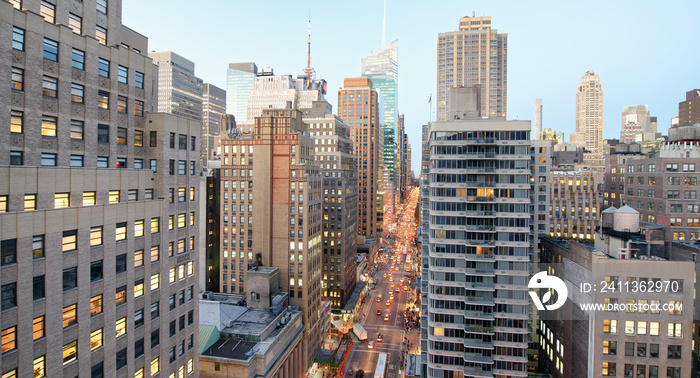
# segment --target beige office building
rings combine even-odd
[[[491,16],[480,16],[478,17],[464,17],[460,19],[458,30],[439,34],[437,49],[438,54],[437,85],[437,121],[446,121],[449,107],[450,91],[452,87],[481,85],[481,115],[489,117],[507,117],[507,34],[499,32],[491,27]]]
[[[603,182],[603,174],[598,172],[582,170],[566,169],[551,169],[549,177],[550,184],[549,227],[550,236],[578,239],[592,239],[596,227],[599,223],[600,196],[597,187],[599,183]]]
[[[220,214],[221,233],[220,280],[220,291],[224,293],[246,293],[247,271],[257,265],[279,268],[279,283],[281,290],[289,294],[289,304],[300,308],[305,329],[304,348],[304,369],[311,365],[313,355],[320,345],[322,336],[320,322],[321,294],[322,204],[323,180],[314,156],[314,139],[308,134],[308,126],[302,121],[302,113],[288,105],[285,109],[263,109],[262,116],[254,117],[254,133],[242,134],[230,139],[225,135],[221,135]]]
[[[575,132],[571,134],[571,142],[579,146],[585,147],[590,154],[603,156],[603,92],[599,76],[592,71],[588,71],[581,79],[576,96],[576,117]]]
[[[202,124],[168,114],[150,113],[156,107],[155,91],[157,68],[147,55],[148,39],[121,24],[121,0],[82,2],[0,1],[0,29],[5,36],[0,43],[0,73],[13,84],[0,91],[0,106],[5,110],[0,135],[0,283],[2,287],[0,372],[3,378],[99,376],[116,377],[197,376],[198,352],[194,347],[198,337],[197,262],[199,179],[199,137]]]

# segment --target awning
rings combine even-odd
[[[331,322],[335,328],[336,328],[340,331],[339,332],[344,334],[348,333],[349,329],[347,326],[347,324],[341,320],[332,320]]]

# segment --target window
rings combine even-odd
[[[179,161],[178,162],[178,174],[181,175],[186,175],[186,161],[181,160]]]
[[[159,303],[158,301],[151,303],[151,320],[155,319],[159,317]]]
[[[38,276],[34,276],[33,279],[33,300],[37,300],[45,298],[45,277],[44,275],[40,275]]]
[[[0,213],[8,212],[7,211],[7,197],[6,195],[2,195],[1,197],[0,195]]]
[[[675,323],[669,322],[668,325],[668,337],[674,337],[678,338],[682,337],[682,323]]]
[[[10,119],[10,131],[13,133],[23,133],[23,111],[11,110],[10,113],[11,118]]]
[[[70,267],[72,268],[67,268],[63,270],[63,291],[71,290],[77,287],[77,267]]]
[[[176,280],[176,272],[175,268],[171,268],[169,271],[169,283],[173,284]]]
[[[144,221],[143,219],[141,220],[136,220],[134,223],[134,237],[139,237],[144,235]]]
[[[187,299],[188,301],[193,299],[193,284],[192,286],[188,287],[187,295]]]
[[[70,155],[70,166],[73,167],[83,167],[84,165],[84,156],[82,155]]]
[[[32,254],[34,259],[43,257],[44,255],[44,235],[34,235],[32,241]]]
[[[77,341],[73,341],[63,346],[63,365],[65,365],[76,360],[77,360]]]
[[[0,265],[5,265],[12,264],[16,263],[16,239],[9,240],[3,240],[0,245],[1,245],[0,254]]]
[[[134,285],[134,298],[142,296],[144,292],[144,281],[142,278],[141,280],[137,280]]]
[[[175,148],[175,142],[176,134],[172,132],[169,135],[169,147],[171,148]]]
[[[176,321],[174,320],[169,323],[169,336],[172,337],[176,334]]]
[[[73,304],[63,308],[63,313],[62,320],[63,328],[65,328],[77,323],[77,304]]]
[[[149,138],[149,147],[157,147],[157,131],[150,131]]]
[[[43,115],[42,118],[42,123],[41,136],[56,137],[57,123],[57,118],[55,117]]]
[[[48,76],[43,76],[42,86],[43,94],[44,96],[49,97],[56,98],[57,96],[57,86],[58,80],[59,79]]]
[[[84,132],[84,122],[79,120],[71,120],[70,133],[70,135],[71,139],[82,140],[83,140]]]
[[[188,313],[187,322],[188,326],[193,324],[194,319],[193,316],[193,310],[190,310]]]
[[[116,337],[119,337],[125,334],[126,334],[126,316],[122,318],[117,320],[116,323]]]
[[[107,14],[107,1],[109,0],[97,0],[96,5],[97,12],[98,11],[102,13]]]
[[[160,278],[158,273],[151,275],[151,291],[159,289],[159,278]]]
[[[117,96],[117,109],[118,113],[123,114],[127,114],[127,97],[123,96]]]
[[[100,329],[93,331],[90,335],[90,339],[91,351],[96,349],[102,346],[103,344],[103,330],[101,327]]]
[[[58,49],[58,42],[55,41],[47,38],[44,38],[43,51],[43,57],[48,60],[50,60],[55,62],[57,61]]]
[[[190,201],[194,201],[195,199],[195,187],[191,187],[190,190]]]
[[[84,70],[85,55],[84,51],[74,48],[72,50],[72,67],[80,70]]]
[[[0,295],[1,299],[0,310],[4,311],[4,310],[16,307],[16,283],[11,283],[1,286],[1,291]]]
[[[10,151],[10,165],[23,165],[23,151]]]
[[[157,357],[151,361],[151,367],[150,365],[151,372],[151,376],[155,376],[156,375],[160,372],[159,357]]]
[[[62,238],[62,251],[65,252],[73,251],[77,249],[77,230],[71,230],[67,231],[63,231]]]
[[[24,197],[24,210],[27,211],[32,210],[36,210],[36,194],[25,194]]]
[[[140,72],[136,71],[135,72],[135,87],[138,88],[143,89],[144,87],[144,74]]]
[[[151,332],[151,348],[153,348],[159,345],[159,329],[157,329]]]
[[[175,294],[171,294],[169,298],[169,309],[171,310],[175,309],[176,305],[176,301]],[[171,272],[174,272],[174,269],[171,269]]]
[[[169,230],[173,230],[174,228],[174,215],[169,215],[168,220],[168,228]]]
[[[40,12],[41,16],[46,20],[44,21],[51,23],[55,23],[55,5],[46,1],[42,0],[40,4]]]
[[[178,189],[178,202],[185,202],[186,200],[186,188],[182,187],[181,187],[179,188]]]
[[[171,159],[170,161],[169,159],[169,175],[174,175],[175,168],[175,161]]]
[[[160,219],[159,217],[155,217],[151,219],[151,234],[159,233],[160,231]]]
[[[13,326],[1,331],[1,337],[2,340],[1,345],[1,351],[3,354],[12,350],[16,349],[17,345],[16,340],[17,339],[16,332],[16,328],[17,327]]]
[[[77,34],[81,34],[82,32],[82,18],[72,13],[69,13],[69,26],[73,31],[73,32]]]
[[[141,357],[144,353],[144,339],[142,338],[134,342],[134,353],[135,359]]]
[[[140,100],[134,100],[134,115],[139,117],[143,117],[144,115],[144,102]]]
[[[55,193],[54,206],[56,208],[63,208],[70,207],[70,193]]]
[[[680,345],[668,345],[668,356],[667,354],[668,359],[680,359],[682,358],[681,347]]]
[[[134,328],[137,328],[143,325],[144,323],[144,318],[143,309],[140,309],[135,311],[134,320]]]
[[[97,137],[97,142],[99,143],[103,143],[108,144],[109,142],[109,127],[108,125],[98,124]]]
[[[178,228],[182,228],[186,226],[186,214],[182,213],[180,214],[178,214]]]
[[[138,147],[142,147],[143,145],[143,131],[139,130],[135,130],[134,133],[134,146]]]
[[[194,175],[195,173],[195,161],[190,161],[190,175]],[[252,173],[250,176],[252,177]]]
[[[196,149],[196,138],[195,136],[191,136],[191,151],[195,151]]]
[[[116,274],[126,272],[126,254],[120,254],[122,255],[117,255],[115,258],[116,264],[115,262],[116,268],[115,266]]]
[[[90,278],[91,282],[97,281],[102,279],[103,277],[103,260],[98,260],[100,261],[95,261],[91,263],[90,270]]]
[[[178,148],[181,149],[186,149],[187,147],[187,135],[178,134]]]
[[[115,237],[116,241],[120,241],[125,240],[127,239],[126,226],[126,222],[120,222],[116,224],[116,233]]]
[[[127,349],[123,348],[116,353],[116,369],[117,371],[123,368],[127,365]]]
[[[99,90],[97,99],[98,103],[98,107],[102,109],[109,109],[109,96],[110,96],[109,92],[101,90]],[[124,144],[126,143],[121,143]]]
[[[143,169],[143,159],[137,158],[135,158],[133,168],[136,169]]]
[[[101,26],[97,25],[96,28],[95,38],[97,39],[100,44],[106,45],[107,34],[107,30]]]
[[[20,68],[14,67],[12,67],[11,82],[11,88],[14,90],[22,91],[23,89],[24,70]]]
[[[41,165],[44,166],[56,166],[56,154],[54,153],[42,153],[41,156]]]
[[[616,334],[617,332],[617,320],[613,319],[604,319],[603,326],[603,332],[606,333]]]
[[[102,58],[99,58],[98,63],[98,72],[99,76],[109,78],[110,61]]]
[[[17,27],[13,27],[13,31],[12,48],[16,50],[23,51],[24,51],[24,43],[25,33],[24,29],[22,29]]]
[[[44,316],[36,317],[33,321],[33,340],[36,340],[45,337],[45,320]]]
[[[98,156],[97,159],[97,168],[108,168],[109,162],[109,157],[107,156]],[[99,132],[99,126],[101,125],[98,125],[98,134]],[[99,143],[99,138],[98,141]]]
[[[154,196],[154,189],[152,188],[147,188],[145,191],[144,199],[147,200],[153,200]]]
[[[121,83],[127,84],[128,82],[128,68],[120,65],[118,65],[118,82]]]
[[[616,363],[608,362],[603,362],[602,373],[603,376],[616,376]]]
[[[103,298],[102,294],[100,294],[96,296],[91,298],[90,303],[90,312],[91,316],[93,316],[102,313],[103,309]]]

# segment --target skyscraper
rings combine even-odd
[[[700,89],[696,89],[686,92],[686,100],[679,103],[679,112],[678,110],[679,125],[683,125],[687,123],[692,125],[700,122]]]
[[[356,158],[353,153],[350,129],[338,116],[332,114],[332,107],[325,101],[315,101],[312,108],[300,109],[303,113],[303,122],[307,124],[310,135],[315,138],[315,151],[316,161],[320,166],[320,171],[323,176],[323,222],[322,297],[328,297],[334,310],[340,310],[344,308],[356,285],[357,265],[357,200],[358,196]]]
[[[195,63],[171,51],[163,52],[150,52],[148,55],[158,67],[158,112],[174,114],[181,117],[185,117],[194,121],[202,122],[202,106],[203,84],[202,80],[195,76]]]
[[[603,92],[599,76],[592,71],[588,71],[581,79],[576,96],[576,117],[575,132],[571,134],[571,142],[577,145],[585,147],[591,154],[599,155],[603,155]]]
[[[622,113],[622,122],[620,134],[620,143],[627,143],[642,142],[644,133],[651,133],[650,113],[647,105],[633,105],[631,106],[624,106]]]
[[[381,155],[380,151],[382,134],[381,129],[379,101],[379,93],[373,88],[371,79],[362,77],[363,78],[345,78],[343,87],[338,90],[338,114],[350,127],[350,131],[354,147],[354,152],[357,157],[358,187],[358,235],[367,238],[373,238],[377,236],[378,222],[377,215],[378,209],[377,196],[379,191],[378,182]]]
[[[253,89],[254,83],[258,72],[258,68],[254,62],[248,62],[244,63],[230,63],[227,70],[227,86],[226,90],[227,94],[226,109],[228,113],[234,115],[236,122],[241,125],[248,124],[247,111],[247,107],[249,96]]]
[[[507,117],[507,35],[491,28],[491,17],[482,16],[480,17],[462,17],[460,21],[458,30],[439,34],[437,47],[438,55],[437,82],[437,121],[445,121],[449,107],[449,92],[452,87],[481,85],[481,108],[483,116],[494,117]]]
[[[311,365],[313,354],[321,344],[320,306],[321,301],[322,195],[323,180],[313,154],[315,144],[299,111],[288,106],[283,109],[264,109],[261,116],[254,117],[254,132],[236,135],[232,138],[221,135],[221,226],[220,291],[227,293],[246,293],[247,271],[258,265],[279,268],[281,290],[289,293],[289,304],[301,308],[306,335],[304,342],[304,369]]]
[[[458,88],[452,91],[451,111],[446,121],[432,122],[429,127],[429,165],[427,178],[422,185],[429,216],[424,211],[423,228],[428,235],[423,244],[423,262],[429,265],[422,273],[427,285],[421,313],[423,377],[467,376],[472,377],[526,377],[529,304],[527,297],[530,255],[532,244],[530,233],[530,121],[507,121],[502,118],[481,119],[479,102],[480,91],[478,87]],[[460,351],[456,355],[446,351]]]
[[[203,117],[202,121],[203,125],[201,142],[202,162],[202,166],[206,167],[207,161],[212,155],[215,148],[214,140],[218,136],[219,130],[219,119],[222,114],[226,114],[226,91],[206,82],[203,88]]]
[[[534,101],[534,108],[533,127],[532,136],[533,140],[541,140],[542,138],[541,134],[543,129],[542,128],[542,118],[543,114],[542,113],[543,110],[542,99],[537,97]]]
[[[12,74],[12,85],[0,89],[0,104],[7,117],[0,131],[0,263],[2,352],[0,368],[3,377],[166,376],[191,374],[198,370],[198,324],[196,243],[200,236],[197,219],[201,123],[170,114],[154,113],[157,71],[148,55],[148,38],[121,24],[121,0],[81,3],[27,0],[19,2],[0,1],[0,33],[14,37],[0,42],[0,56],[4,57],[0,70]]]

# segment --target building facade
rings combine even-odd
[[[649,110],[647,105],[632,105],[623,107],[620,137],[620,143],[638,143],[642,142],[644,134],[647,133],[656,132],[656,128],[652,129]]]
[[[198,370],[198,357],[193,345],[197,339],[197,252],[199,187],[199,143],[200,123],[172,115],[152,113],[156,106],[157,68],[146,54],[149,40],[121,23],[121,1],[88,3],[0,2],[0,31],[14,39],[0,41],[0,75],[12,80],[12,88],[0,91],[0,105],[7,110],[0,143],[0,263],[2,352],[0,368],[3,377],[117,376],[192,375]]]
[[[534,101],[533,110],[534,117],[533,118],[533,136],[534,140],[538,140],[542,139],[542,129],[543,131],[542,124],[543,115],[542,112],[543,110],[542,99],[537,97]]]
[[[437,121],[445,121],[449,108],[450,90],[453,87],[481,85],[481,114],[490,117],[507,117],[507,34],[499,32],[491,27],[491,17],[487,16],[479,17],[464,17],[460,19],[458,30],[439,34],[437,48],[438,57],[437,80]]]
[[[215,139],[218,135],[219,131],[219,120],[222,115],[226,114],[226,91],[206,82],[203,86],[203,94],[202,109],[203,113],[202,122],[203,126],[202,131],[201,145],[202,159],[202,166],[206,168],[208,159],[212,158],[215,147]]]
[[[253,121],[247,118],[247,108],[248,100],[253,89],[255,80],[258,73],[258,68],[256,64],[251,61],[246,63],[230,63],[227,69],[227,86],[226,91],[227,93],[226,108],[228,114],[232,114],[238,124],[248,124]]]
[[[579,239],[592,239],[596,228],[599,223],[600,199],[598,188],[603,179],[603,175],[597,172],[582,170],[552,168],[549,178],[551,202],[549,206],[549,236]]]
[[[530,121],[507,121],[503,118],[481,119],[477,100],[480,94],[478,88],[463,88],[472,101],[461,106],[452,103],[453,112],[446,122],[430,123],[428,180],[424,182],[424,196],[427,192],[428,210],[424,211],[423,228],[428,235],[424,242],[424,265],[427,259],[426,298],[422,303],[425,320],[421,322],[422,330],[421,350],[424,367],[423,376],[438,377],[527,377],[530,301],[526,298],[531,246],[530,225],[530,164]]]
[[[314,157],[315,144],[299,111],[289,105],[284,109],[266,109],[261,116],[255,117],[254,132],[240,134],[233,138],[221,139],[221,222],[220,293],[246,293],[247,271],[256,265],[280,268],[280,288],[289,294],[290,305],[300,307],[305,328],[304,353],[305,370],[311,364],[313,355],[321,343],[319,312],[321,299],[323,178]]]
[[[342,309],[355,288],[356,281],[357,251],[356,237],[357,233],[357,212],[358,202],[356,157],[353,152],[353,148],[349,127],[337,116],[333,115],[327,102],[316,101],[313,108],[303,109],[303,122],[307,124],[310,135],[315,138],[315,151],[316,161],[320,166],[320,171],[323,178],[323,223],[322,292],[322,296],[328,298],[333,309],[338,311]]]
[[[357,157],[358,201],[358,236],[366,238],[375,238],[379,227],[377,214],[380,206],[377,202],[379,191],[379,177],[382,152],[382,126],[380,122],[379,94],[372,86],[370,78],[351,78],[344,81],[344,87],[338,91],[338,114],[350,128],[350,133],[353,143],[354,153]]]
[[[173,114],[180,117],[184,117],[197,122],[202,122],[202,113],[203,81],[199,78],[195,76],[195,63],[171,51],[163,52],[150,52],[148,55],[158,67],[158,112]]]
[[[692,125],[700,123],[700,89],[695,89],[690,91],[686,92],[686,100],[679,103],[678,120],[678,125],[683,125],[688,124]]]
[[[570,135],[571,142],[578,146],[584,146],[591,154],[603,156],[603,92],[599,76],[592,71],[588,71],[581,79],[576,96],[576,117],[575,132]]]

